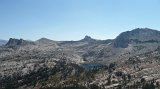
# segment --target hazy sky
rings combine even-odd
[[[105,39],[114,38],[120,33],[124,31],[131,30],[135,28],[141,28],[146,27],[155,29],[160,30],[160,0],[0,0],[0,39],[7,39],[11,37],[14,38],[21,38],[33,40],[36,40],[42,37],[44,37],[55,40],[77,40],[81,39],[86,35],[90,36],[97,39]]]

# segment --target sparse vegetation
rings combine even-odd
[[[12,39],[4,46],[0,46],[0,88],[3,89],[65,89],[114,89],[156,89],[160,88],[159,82],[160,76],[160,46],[159,42],[160,32],[154,31],[150,29],[134,29],[136,30],[126,32],[121,34],[116,39],[112,40],[96,40],[92,38],[87,36],[83,39],[79,41],[54,41],[44,38],[34,42],[21,39]],[[96,63],[86,68],[80,65],[87,64],[92,64]],[[145,37],[141,36],[145,30]],[[154,36],[155,32],[157,37]],[[146,37],[151,36],[153,37]]]

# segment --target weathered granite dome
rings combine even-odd
[[[128,44],[137,43],[143,43],[156,42],[160,42],[160,31],[155,30],[147,28],[136,28],[138,29],[134,29],[134,30],[121,33],[115,40],[114,43],[114,47],[119,47],[123,48],[128,47]]]

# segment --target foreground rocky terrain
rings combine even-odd
[[[11,38],[6,45],[0,46],[0,89],[155,89],[159,89],[160,75],[160,31],[155,30],[147,28],[138,28],[131,31],[124,32],[122,33],[114,39],[102,40],[97,40],[85,35],[84,39],[77,41],[56,41],[50,40],[46,38],[42,38],[36,41],[29,41],[21,39],[17,39]]]

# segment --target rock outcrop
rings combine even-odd
[[[10,38],[6,45],[5,46],[9,47],[22,46],[29,44],[34,44],[34,42],[29,41],[21,39]]]
[[[91,37],[86,35],[82,40],[79,41],[86,42],[92,42],[97,41],[95,39],[91,38]]]
[[[110,40],[95,40],[89,36],[85,36],[85,38],[81,40],[77,41],[53,41],[46,38],[42,38],[34,42],[21,39],[17,39],[11,38],[5,46],[0,46],[0,88],[3,89],[59,89],[63,87],[69,89],[78,89],[80,88],[69,88],[74,87],[82,86],[87,87],[86,89],[90,89],[91,86],[96,85],[97,87],[101,87],[101,89],[113,89],[111,88],[120,89],[135,89],[135,86],[142,87],[144,83],[140,81],[144,78],[146,83],[153,82],[152,79],[155,79],[156,81],[160,80],[160,35],[160,31],[158,31],[146,28],[139,28],[131,31],[124,32],[119,35],[116,39]],[[84,63],[88,65],[93,67],[88,69],[81,67]],[[98,67],[97,67],[96,63],[103,65]],[[81,88],[82,89],[86,88]]]
[[[160,42],[160,31],[155,30],[147,28],[136,28],[138,29],[134,29],[134,30],[121,33],[115,40],[113,44],[114,46],[115,47],[124,48],[128,47],[129,44],[133,44],[144,43],[149,43]]]

